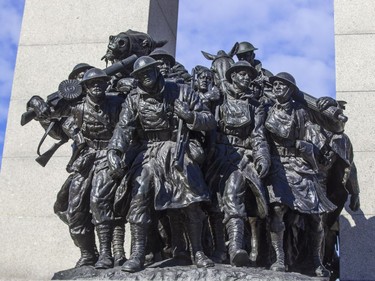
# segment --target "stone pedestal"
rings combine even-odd
[[[338,100],[344,100],[348,102],[345,112],[349,118],[346,128],[346,133],[350,136],[354,149],[354,159],[357,166],[360,187],[361,211],[354,213],[347,211],[340,217],[341,234],[340,245],[341,269],[340,280],[375,280],[375,209],[374,205],[375,199],[375,137],[375,115],[374,111],[375,105],[375,82],[373,78],[375,71],[375,20],[375,2],[371,0],[335,0],[335,37],[336,59],[336,87]]]
[[[157,40],[169,40],[164,48],[174,55],[176,41],[178,1],[156,0],[103,0],[99,1],[79,0],[26,0],[8,119],[0,181],[0,237],[1,245],[0,279],[8,280],[15,279],[50,279],[54,273],[60,270],[73,267],[79,256],[79,250],[73,244],[68,232],[68,227],[53,214],[53,205],[57,193],[67,176],[64,169],[71,155],[70,144],[60,148],[44,169],[35,162],[37,144],[44,132],[37,122],[31,122],[24,127],[20,127],[20,116],[24,112],[27,100],[34,95],[46,96],[56,91],[60,82],[66,78],[76,63],[84,62],[103,69],[106,64],[99,59],[105,54],[109,36],[131,29],[148,33]],[[47,142],[43,147],[47,149],[52,142]]]

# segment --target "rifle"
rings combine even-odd
[[[176,145],[175,153],[174,158],[174,167],[180,172],[184,171],[183,170],[183,166],[184,157],[187,145],[188,145],[189,137],[189,130],[185,131],[183,119],[179,119],[178,127]],[[191,74],[192,77],[190,86],[190,90],[193,91],[195,82],[195,68],[193,68]],[[180,91],[179,100],[183,102],[183,91]]]
[[[40,151],[41,146],[43,143],[46,137],[55,124],[55,121],[52,121],[49,125],[40,141],[37,149],[37,153],[39,156],[35,159],[37,163],[38,163],[43,167],[45,167],[48,162],[53,155],[61,145],[62,145],[68,141],[68,139],[66,138],[61,139],[58,143],[54,143],[52,147],[48,149],[45,153],[41,154]]]
[[[82,95],[82,88],[79,81],[74,79],[63,80],[60,84],[57,91],[47,96],[47,100],[46,102],[50,108],[54,111],[58,111],[65,106],[74,101],[79,99]],[[37,151],[38,156],[35,160],[42,166],[45,167],[48,162],[59,147],[68,141],[67,137],[63,139],[58,142],[59,143],[54,143],[47,151],[42,154],[40,153],[40,149],[46,137],[55,124],[57,120],[52,120],[39,143]],[[129,66],[132,66],[138,57],[135,55],[133,55],[112,65],[104,69],[107,75],[111,76],[117,73],[127,71]],[[21,119],[21,126],[24,126],[36,117],[36,113],[32,110],[28,110],[22,114]],[[77,149],[73,154],[68,164],[69,168],[71,165],[77,157],[82,148]]]
[[[53,93],[48,96],[46,102],[49,106],[55,110],[57,110],[65,104],[77,99],[82,95],[82,88],[78,80],[72,79],[62,81],[59,85],[58,91]],[[138,57],[134,53],[134,55],[115,63],[108,67],[102,70],[109,76],[112,76],[118,73],[123,72],[128,72],[130,66],[132,66]],[[22,114],[21,119],[21,127],[28,123],[36,117],[36,113],[32,110],[29,110]]]

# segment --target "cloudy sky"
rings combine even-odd
[[[276,74],[282,71],[290,72],[296,79],[297,83],[302,90],[316,96],[335,96],[334,36],[333,15],[333,0],[205,0],[180,0],[180,7],[177,40],[177,60],[184,64],[188,70],[198,64],[210,66],[210,62],[201,55],[201,50],[214,54],[222,49],[228,52],[236,42],[249,41],[259,49],[256,53],[256,58],[262,61],[263,67]],[[7,114],[20,29],[24,4],[24,0],[0,0],[0,166],[4,138]]]

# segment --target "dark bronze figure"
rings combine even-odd
[[[117,62],[130,56],[134,54],[138,56],[138,57],[150,54],[155,48],[159,48],[165,45],[168,42],[165,40],[159,41],[155,41],[151,36],[145,33],[129,29],[116,35],[109,35],[109,41],[106,53],[102,58],[108,65],[108,62],[113,63]]]
[[[298,271],[310,274],[305,265],[310,266],[312,274],[321,277],[336,276],[338,271],[337,258],[334,250],[338,235],[338,217],[350,195],[350,210],[357,211],[360,207],[357,171],[354,163],[352,145],[344,130],[348,118],[344,115],[345,103],[326,97],[318,99],[300,90],[291,74],[282,72],[274,76],[255,57],[256,48],[249,42],[235,43],[229,54],[222,50],[213,55],[202,51],[205,58],[212,61],[211,69],[198,64],[190,74],[172,55],[159,48],[167,42],[154,40],[146,33],[130,30],[109,38],[108,50],[102,59],[111,64],[103,70],[84,63],[77,64],[55,92],[44,99],[35,95],[27,102],[27,111],[22,115],[21,126],[35,119],[44,127],[45,133],[37,149],[39,165],[45,166],[56,150],[68,141],[72,141],[72,154],[66,169],[69,175],[57,195],[53,211],[68,225],[71,238],[82,253],[75,267],[92,266],[100,270],[122,265],[121,271],[136,272],[158,260],[171,258],[172,264],[193,262],[197,267],[212,267],[216,263],[229,263],[236,267],[258,266],[261,253],[272,271]],[[129,222],[131,231],[131,256],[126,260],[124,248],[125,222]],[[47,135],[59,141],[42,154],[42,145]],[[251,235],[250,248],[247,244],[246,227],[249,222]],[[99,252],[95,242],[95,228],[99,244]],[[235,63],[233,59],[234,54],[239,60]]]
[[[250,263],[248,254],[243,248],[245,219],[253,214],[258,215],[263,218],[267,216],[268,210],[266,201],[265,190],[261,181],[266,175],[270,165],[269,151],[263,124],[265,117],[264,110],[256,100],[252,99],[249,84],[257,75],[257,71],[247,62],[241,61],[236,63],[227,70],[225,75],[229,85],[223,95],[223,101],[217,109],[218,123],[218,129],[216,141],[216,150],[206,176],[211,188],[217,190],[221,197],[224,213],[224,222],[228,233],[230,262],[233,266],[244,266]]]
[[[276,262],[272,264],[271,269],[277,271],[285,271],[285,258],[283,240],[285,225],[283,219],[288,208],[307,215],[307,221],[310,227],[310,241],[312,250],[314,270],[317,276],[329,276],[329,271],[323,266],[321,256],[322,244],[324,237],[322,214],[333,211],[336,207],[327,197],[326,193],[319,183],[318,176],[318,167],[313,145],[308,140],[309,135],[318,135],[319,132],[312,122],[306,110],[297,103],[293,102],[292,97],[293,93],[299,91],[294,79],[290,74],[284,72],[271,77],[270,81],[273,85],[273,93],[277,102],[268,110],[268,114],[265,124],[270,136],[271,159],[272,163],[267,181],[271,208],[271,219],[270,228],[272,245],[276,253]]]
[[[210,130],[216,125],[213,116],[202,104],[197,96],[189,87],[171,82],[165,81],[158,68],[159,62],[149,57],[141,57],[135,63],[132,75],[138,79],[138,86],[135,92],[129,95],[124,103],[119,122],[109,145],[108,160],[113,176],[120,175],[123,171],[121,156],[128,153],[134,156],[127,175],[126,188],[132,188],[132,197],[127,217],[131,225],[132,241],[132,253],[129,259],[123,266],[122,270],[132,272],[141,270],[144,264],[147,229],[151,222],[151,215],[153,211],[167,210],[170,218],[176,216],[180,212],[186,217],[185,226],[189,238],[192,254],[195,264],[199,267],[213,266],[212,261],[207,258],[202,251],[201,237],[202,223],[204,214],[198,204],[209,200],[208,191],[203,179],[199,164],[202,158],[202,152],[194,141],[189,142],[185,152],[182,170],[180,172],[174,165],[174,152],[177,147],[176,139],[178,119],[182,119],[185,124],[183,133],[193,130]]]

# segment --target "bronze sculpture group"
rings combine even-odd
[[[218,263],[228,263],[233,266],[263,266],[275,271],[295,270],[310,273],[302,269],[304,264],[308,264],[314,275],[327,277],[331,273],[325,266],[332,266],[335,256],[332,229],[350,193],[350,209],[359,209],[359,191],[350,139],[343,133],[347,119],[343,114],[343,103],[327,97],[316,99],[300,91],[292,75],[284,72],[275,75],[263,68],[261,62],[255,59],[255,47],[248,42],[236,43],[228,54],[221,50],[215,55],[202,52],[212,63],[210,68],[200,65],[196,66],[191,74],[171,55],[160,48],[166,41],[155,41],[145,33],[130,30],[110,37],[107,53],[103,58],[110,66],[102,70],[83,63],[76,65],[66,80],[61,83],[57,92],[44,100],[38,96],[32,97],[27,104],[27,111],[22,117],[22,125],[33,119],[40,122],[47,134],[60,141],[59,145],[72,140],[72,155],[67,167],[69,175],[58,194],[54,211],[69,227],[70,235],[82,254],[75,267],[92,266],[100,270],[122,265],[122,271],[133,272],[140,271],[148,264],[160,259],[189,260],[198,267],[210,267]],[[126,259],[124,248],[125,223],[129,223],[131,232],[131,255]],[[52,149],[41,157],[45,166],[56,148]],[[99,251],[95,246],[95,229],[99,243]]]

